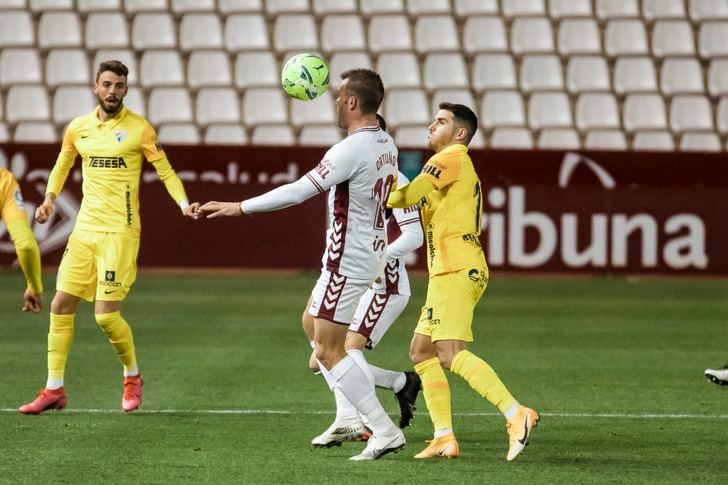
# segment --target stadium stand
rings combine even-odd
[[[93,82],[98,62],[117,57],[131,68],[127,105],[151,118],[158,128],[165,124],[165,138],[183,143],[276,143],[327,144],[340,138],[333,126],[333,99],[343,71],[356,67],[373,67],[381,73],[388,91],[382,110],[399,143],[422,146],[424,138],[415,131],[425,129],[440,100],[448,99],[469,104],[479,116],[483,130],[472,143],[485,147],[628,149],[724,150],[728,141],[728,1],[708,0],[2,0],[0,9],[0,135],[7,141],[58,140],[69,116],[90,99],[79,91]],[[319,52],[329,61],[331,92],[320,104],[288,100],[279,88],[280,68],[291,54],[302,51]]]

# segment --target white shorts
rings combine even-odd
[[[406,295],[379,293],[369,288],[361,298],[355,314],[353,322],[349,327],[350,331],[358,333],[367,338],[366,348],[373,349],[379,342],[383,336],[403,311],[406,307],[410,296]]]
[[[356,310],[362,296],[372,282],[367,280],[354,279],[328,271],[323,269],[312,292],[312,299],[309,312],[312,316],[348,326],[353,322]]]

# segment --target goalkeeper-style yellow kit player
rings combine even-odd
[[[487,363],[466,349],[468,343],[473,341],[472,325],[474,309],[487,287],[489,272],[479,240],[482,212],[482,188],[468,153],[468,145],[477,128],[477,117],[468,107],[459,104],[441,103],[435,119],[429,128],[428,143],[435,153],[411,183],[393,192],[388,199],[388,206],[404,208],[420,202],[429,275],[427,298],[411,343],[410,354],[422,383],[423,394],[434,426],[434,438],[426,449],[414,457],[420,459],[439,457],[452,458],[459,456],[459,446],[452,428],[450,388],[443,367],[465,379],[471,387],[504,414],[509,438],[508,462],[514,460],[525,448],[532,429],[536,427],[539,417],[536,411],[519,404]]]
[[[70,236],[58,270],[56,293],[51,304],[48,344],[48,381],[35,400],[19,408],[20,413],[37,414],[49,409],[63,409],[67,403],[64,387],[64,369],[73,337],[75,315],[80,300],[95,301],[94,311],[96,321],[107,337],[123,364],[123,383],[122,410],[129,413],[141,405],[142,380],[137,363],[132,330],[120,313],[121,305],[136,278],[136,265],[140,236],[139,203],[138,199],[141,171],[144,160],[151,163],[184,216],[198,219],[198,203],[189,203],[182,183],[172,168],[158,142],[156,132],[145,118],[128,110],[122,103],[127,91],[128,68],[118,61],[107,61],[100,64],[93,89],[98,98],[98,106],[93,112],[74,118],[66,129],[60,153],[49,177],[44,203],[36,209],[36,221],[43,224],[51,217],[54,200],[60,192],[77,157],[81,155],[83,199],[73,232]]]
[[[40,251],[30,226],[27,214],[23,207],[23,198],[18,184],[10,171],[0,167],[0,219],[5,224],[16,251],[19,263],[26,280],[26,288],[24,292],[24,303],[22,310],[27,312],[38,313],[42,307],[42,291]]]

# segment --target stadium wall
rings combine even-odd
[[[481,240],[492,269],[568,273],[625,273],[695,275],[728,275],[728,172],[724,155],[691,153],[521,151],[471,151],[482,181],[484,209]],[[326,212],[325,197],[316,197],[299,206],[268,214],[259,214],[232,221],[208,220],[194,222],[182,217],[149,164],[143,172],[141,193],[142,237],[139,265],[150,267],[318,268],[325,239]],[[177,146],[164,148],[183,181],[192,200],[242,200],[294,180],[316,165],[325,150],[311,147],[220,147]],[[6,144],[0,147],[0,165],[11,169],[20,183],[29,214],[42,200],[48,175],[58,153],[58,145],[26,145]],[[81,202],[81,175],[77,164],[56,204],[56,213],[48,225],[34,224],[34,231],[42,249],[44,265],[57,266]],[[400,156],[402,170],[412,177],[429,154],[425,151],[403,150]],[[4,227],[0,224],[0,265],[10,264],[16,257]],[[423,269],[427,253],[424,247],[414,264]]]

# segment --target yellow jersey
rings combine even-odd
[[[0,167],[0,219],[7,224],[12,221],[24,218],[27,220],[28,216],[23,207],[23,201],[19,186],[12,173],[4,168]]]
[[[139,187],[143,160],[152,163],[177,203],[186,198],[182,185],[169,165],[164,152],[158,142],[156,131],[145,118],[123,107],[116,116],[103,122],[98,118],[99,106],[92,112],[78,117],[70,122],[65,132],[61,151],[49,178],[46,192],[58,195],[77,156],[81,154],[83,181],[82,185],[83,197],[75,228],[101,232],[126,233],[139,236],[141,228],[139,214]],[[174,178],[175,190],[171,190],[167,178]]]
[[[423,198],[421,213],[425,238],[428,268],[431,276],[455,271],[468,267],[484,267],[486,263],[483,251],[479,241],[482,213],[482,197],[481,184],[468,153],[467,145],[455,144],[432,156],[424,166],[420,175],[430,181],[436,188]]]

